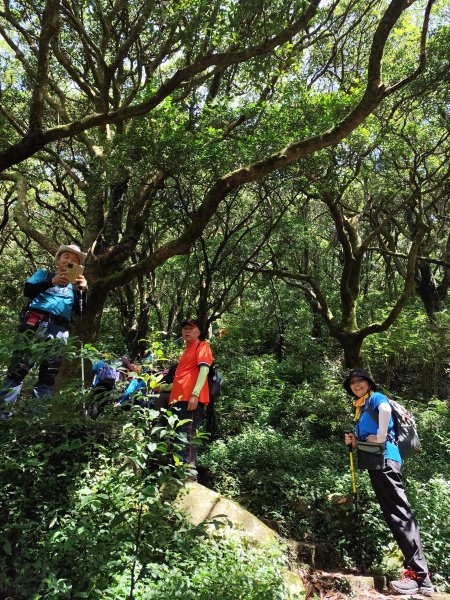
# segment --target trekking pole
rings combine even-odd
[[[82,293],[79,289],[79,300],[80,322],[80,339],[81,361],[81,389],[84,390],[84,379],[85,375],[84,368],[84,359],[83,354],[84,350],[83,333],[82,321],[83,313],[83,302]]]
[[[361,532],[360,513],[357,492],[355,471],[353,453],[353,448],[352,443],[347,445],[349,452],[349,457],[352,485],[353,498],[354,498],[355,511],[356,537],[357,544],[361,551],[361,555],[357,564],[358,569],[363,573],[366,571],[366,567],[365,562],[363,556],[363,551],[361,543]],[[345,434],[351,434],[351,431],[346,431]]]
[[[349,456],[351,475],[352,484],[352,488],[355,504],[355,506],[358,512],[358,501],[357,494],[356,481],[354,464],[353,453],[353,448],[351,442],[349,445],[348,443],[349,452]]]

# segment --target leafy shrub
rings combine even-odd
[[[408,495],[420,527],[422,541],[431,573],[436,584],[450,586],[450,478],[435,477],[426,482],[414,480],[410,481],[408,487]]]
[[[447,310],[436,315],[436,320],[432,325],[425,314],[414,306],[403,310],[392,327],[384,333],[370,336],[364,341],[364,354],[367,358],[375,378],[388,388],[403,397],[426,400],[434,396],[443,399],[448,398],[450,393],[449,365],[450,355],[447,340],[450,333],[450,314]]]
[[[214,484],[216,489],[229,496],[233,496],[244,502],[254,514],[277,521],[282,532],[300,539],[306,534],[312,534],[311,524],[320,518],[319,513],[329,509],[328,497],[334,493],[343,493],[350,488],[350,481],[342,477],[345,472],[345,448],[341,448],[334,442],[325,441],[322,446],[305,444],[300,434],[289,438],[271,428],[263,429],[251,427],[226,442],[215,442],[202,460],[214,475]],[[341,475],[338,481],[337,472]]]
[[[142,590],[142,598],[146,600],[171,600],[177,598],[199,600],[209,600],[213,598],[220,600],[234,600],[239,597],[248,600],[282,600],[288,597],[281,574],[286,562],[282,552],[277,547],[267,548],[257,548],[249,546],[245,541],[234,538],[228,539],[216,535],[210,537],[208,541],[194,544],[190,552],[181,557],[172,556],[168,564],[155,566],[154,572],[155,582],[149,587]]]
[[[240,501],[259,517],[269,520],[284,535],[316,544],[326,566],[333,564],[349,566],[364,562],[366,567],[383,569],[383,561],[392,542],[392,536],[385,523],[366,472],[357,473],[358,498],[361,510],[357,521],[352,497],[348,452],[342,444],[342,431],[353,426],[350,408],[352,403],[342,390],[340,370],[332,364],[324,364],[320,378],[294,386],[282,379],[282,367],[265,357],[253,357],[245,363],[249,376],[237,378],[234,374],[244,369],[244,361],[230,361],[232,377],[229,383],[226,369],[226,402],[220,410],[221,428],[223,439],[215,441],[202,456],[201,461],[208,471],[215,489]],[[429,506],[434,492],[438,498],[449,491],[447,482],[450,478],[449,443],[450,424],[447,404],[434,399],[425,409],[423,403],[399,398],[401,402],[410,407],[417,419],[423,448],[419,455],[404,466],[407,491],[423,532],[425,547],[438,582],[449,581],[444,557],[449,555],[448,532],[439,523],[448,522],[448,504],[442,501],[442,511]],[[435,541],[436,549],[430,550],[431,539]],[[434,519],[434,527],[428,525],[429,519]],[[429,490],[422,495],[422,486]],[[258,391],[258,380],[263,384]]]
[[[44,419],[36,418],[26,426],[21,420],[12,419],[1,431],[0,443],[5,466],[0,475],[0,484],[3,491],[0,514],[4,526],[0,535],[0,570],[3,574],[0,595],[14,595],[15,599],[111,598],[150,598],[177,597],[177,589],[185,590],[183,597],[205,598],[213,596],[227,600],[238,590],[244,590],[247,598],[284,598],[281,578],[282,554],[278,549],[256,551],[240,542],[231,542],[213,534],[203,525],[197,527],[188,523],[171,502],[185,481],[186,469],[172,452],[177,449],[177,417],[169,412],[163,420],[156,411],[135,409],[110,421],[80,421],[64,427],[57,427]]]

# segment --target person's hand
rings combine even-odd
[[[199,402],[198,396],[192,394],[188,402],[187,409],[189,411],[195,411],[198,405],[198,400]]]
[[[67,270],[63,270],[63,271],[56,273],[54,277],[52,279],[52,285],[58,285],[62,287],[65,287],[69,282],[69,280],[66,275],[67,274]]]
[[[351,445],[353,449],[354,448],[356,447],[356,438],[355,434],[351,433],[345,433],[344,437],[344,441],[345,445],[349,446]]]
[[[378,435],[370,434],[372,435],[368,435],[367,440],[368,442],[375,443],[384,443],[386,440],[386,435]]]
[[[76,279],[76,284],[78,288],[82,291],[86,290],[87,288],[87,281],[85,277],[81,273]]]

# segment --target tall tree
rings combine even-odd
[[[16,189],[14,216],[22,232],[53,254],[61,234],[70,234],[89,251],[90,305],[84,318],[88,339],[95,340],[107,294],[112,290],[151,273],[171,257],[188,252],[204,232],[220,204],[232,193],[323,149],[338,144],[364,121],[382,102],[412,82],[424,69],[426,38],[433,0],[419,4],[423,23],[414,36],[420,59],[406,62],[403,70],[383,80],[381,67],[395,27],[401,30],[413,0],[371,1],[351,0],[322,3],[318,0],[267,1],[227,3],[190,0],[182,4],[135,2],[113,4],[99,0],[88,6],[68,0],[49,0],[39,4],[6,5],[0,16],[0,33],[3,38],[2,66],[9,64],[7,83],[2,93],[2,149],[0,156],[1,180]],[[285,90],[294,85],[301,91],[303,108],[289,111],[298,122],[286,130],[278,120],[280,99],[287,105]],[[149,219],[161,225],[146,256],[134,263],[135,252]],[[40,228],[35,220],[36,206],[44,206]],[[317,118],[310,117],[318,108]]]

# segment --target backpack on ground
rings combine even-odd
[[[411,412],[394,400],[388,399],[389,403],[391,407],[397,443],[402,459],[413,458],[420,449],[420,442],[417,430],[415,419]],[[369,401],[368,411],[373,420],[378,424],[378,413],[374,410]]]
[[[96,388],[100,386],[107,390],[111,390],[114,389],[117,378],[117,371],[110,365],[106,364],[98,371],[98,382]]]

